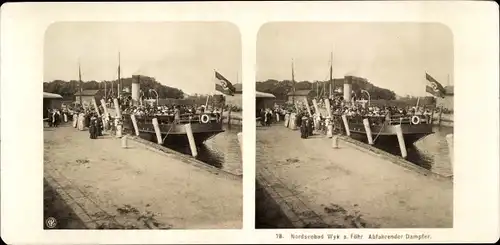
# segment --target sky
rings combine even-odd
[[[238,28],[230,23],[220,22],[153,22],[149,23],[133,22],[129,23],[117,22],[62,22],[51,25],[47,30],[45,36],[44,59],[44,82],[56,80],[78,80],[78,65],[80,61],[83,81],[95,80],[100,81],[117,79],[118,54],[120,51],[121,77],[130,77],[134,75],[145,75],[155,77],[157,81],[165,85],[178,88],[189,94],[196,93],[200,94],[215,93],[214,69],[219,72],[234,84],[241,80],[241,40]]]
[[[330,61],[333,52],[333,78],[340,78],[346,75],[352,75],[364,77],[374,85],[392,90],[398,95],[426,96],[425,87],[428,83],[425,78],[426,71],[444,86],[453,84],[453,38],[451,30],[445,26],[437,23],[323,23],[287,22],[275,23],[264,24],[259,31],[257,43],[257,70],[256,81],[263,81],[268,79],[291,80],[291,64],[293,59],[296,81],[328,80]]]

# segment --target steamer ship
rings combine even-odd
[[[396,125],[400,125],[404,140],[407,146],[413,145],[417,141],[426,136],[433,134],[432,115],[415,114],[407,116],[400,115],[388,116],[347,116],[349,131],[352,138],[364,142],[368,141],[363,119],[367,118],[369,122],[371,134],[375,144],[388,145],[398,145],[398,141],[396,131]],[[352,98],[352,83],[358,80],[368,81],[364,78],[353,76],[344,76],[343,83],[343,99],[346,104],[353,104]],[[330,64],[330,80],[329,97],[332,97],[333,67],[333,52],[332,54]],[[335,123],[341,128],[344,133],[346,132],[345,127],[342,121],[341,115],[332,115]],[[434,82],[428,74],[426,74],[429,81]],[[326,88],[323,88],[323,92],[325,92]]]
[[[135,116],[139,133],[139,137],[152,141],[157,141],[154,127],[152,122],[153,118],[157,118],[163,144],[187,145],[189,144],[186,131],[185,124],[191,124],[191,128],[195,141],[196,145],[201,145],[207,140],[215,136],[220,133],[224,132],[222,122],[220,115],[216,114],[202,113],[204,114],[189,114],[181,115],[181,119],[177,122],[174,122],[174,115]],[[124,129],[128,132],[134,132],[134,126],[131,118],[131,114],[123,113],[123,121]]]
[[[430,116],[422,115],[414,115],[412,116],[393,116],[389,118],[374,116],[365,117],[357,116],[347,116],[349,131],[352,138],[364,142],[368,141],[363,119],[367,118],[369,122],[372,138],[374,140],[374,144],[391,145],[397,145],[398,141],[396,131],[396,125],[400,125],[404,140],[407,146],[413,145],[417,141],[426,136],[434,133],[433,130],[432,119]],[[339,124],[343,125],[343,123],[340,115],[336,115],[336,120],[340,120]],[[344,133],[345,131],[345,126],[341,126]]]
[[[167,145],[174,145],[178,146],[185,145],[189,145],[185,124],[190,124],[194,139],[196,145],[202,145],[204,142],[220,133],[224,132],[223,128],[222,111],[215,113],[197,113],[181,114],[179,120],[175,121],[175,116],[172,114],[148,115],[134,115],[137,125],[140,137],[146,140],[153,141],[158,141],[153,124],[154,117],[158,120],[158,124],[161,134],[162,144]],[[140,76],[138,75],[132,80],[131,93],[131,99],[134,105],[142,104],[142,97],[140,94]],[[125,132],[132,133],[136,133],[130,112],[122,112],[123,128]],[[234,88],[230,82],[216,71],[216,76],[221,82],[226,90],[228,88]],[[118,84],[121,84],[120,59],[119,57],[118,70]]]
[[[222,111],[215,113],[189,113],[181,114],[179,120],[175,121],[175,117],[173,113],[169,114],[143,115],[133,115],[136,119],[140,138],[152,141],[157,141],[157,139],[153,123],[154,118],[158,119],[158,124],[161,134],[163,144],[187,145],[189,144],[185,125],[190,124],[196,145],[200,145],[209,139],[220,133],[224,132],[222,120]],[[140,85],[140,76],[136,76],[132,83],[132,99],[133,103],[137,104],[143,99],[139,97]],[[131,133],[135,131],[132,119],[131,118],[132,113],[128,112],[123,112],[122,114],[124,130]]]

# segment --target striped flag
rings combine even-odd
[[[228,80],[226,78],[216,71],[215,72],[215,77],[217,81],[216,80],[215,89],[218,91],[224,94],[234,96],[235,89],[231,82]]]
[[[445,90],[443,86],[440,83],[427,73],[426,72],[426,77],[427,81],[431,84],[426,86],[426,92],[427,92],[437,97],[439,97],[444,98]]]

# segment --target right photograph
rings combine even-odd
[[[454,47],[452,31],[446,26],[438,23],[326,22],[272,22],[263,25],[259,31],[257,41],[256,103],[256,184],[255,223],[257,229],[296,228],[453,228],[453,96]]]

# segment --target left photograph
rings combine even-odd
[[[44,45],[43,107],[44,166],[43,181],[44,186],[43,221],[44,229],[242,229],[243,194],[242,181],[242,130],[241,37],[236,25],[224,22],[60,22],[52,24],[46,31]]]

